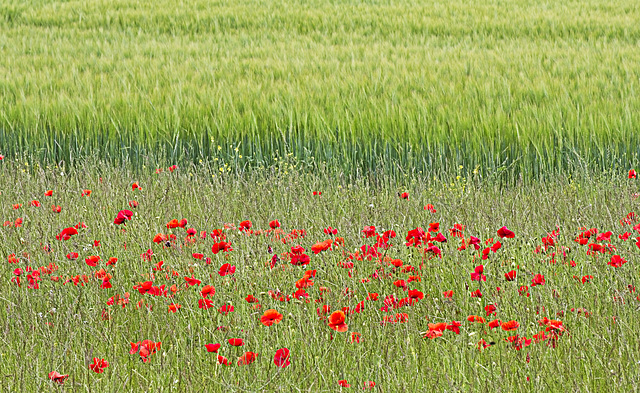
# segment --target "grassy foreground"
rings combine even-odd
[[[5,159],[0,168],[1,217],[6,223],[0,230],[0,328],[3,332],[0,356],[0,386],[3,391],[181,391],[356,391],[372,380],[376,391],[633,391],[639,385],[638,274],[637,218],[628,213],[638,209],[637,183],[622,174],[612,178],[503,189],[410,181],[403,186],[370,187],[366,185],[279,171],[247,178],[213,172],[204,167],[135,175],[110,167],[88,165],[69,172],[60,169],[32,170]],[[406,246],[408,232],[418,227],[433,229],[436,222],[446,242],[431,241],[441,252],[441,259],[428,245]],[[163,343],[153,354],[129,353],[132,344],[146,340]],[[330,314],[348,306],[345,332],[332,330]],[[311,263],[294,267],[289,260],[296,244],[304,247]],[[276,309],[282,316],[281,322],[268,327],[260,322],[266,309]],[[151,280],[168,291],[158,296],[133,288]],[[215,286],[211,309],[199,308],[205,284]],[[290,365],[278,368],[273,357],[281,347],[290,350]],[[362,232],[371,225],[380,236],[390,229],[398,235],[385,241]],[[259,354],[252,364],[238,366],[238,358],[249,351]],[[333,238],[332,248],[315,255],[311,246]],[[68,240],[56,240],[56,234],[83,222]],[[113,222],[121,210],[131,210],[134,215],[119,226]],[[224,238],[234,250],[213,253],[212,247]],[[94,357],[109,362],[100,374],[90,368]],[[53,370],[68,376],[60,385],[47,377]],[[176,235],[167,244],[152,242],[157,234]],[[501,238],[496,231],[505,225],[516,236]],[[186,218],[186,226],[168,229],[169,222]],[[486,282],[471,279],[482,264]],[[220,275],[224,263],[235,266],[234,274]],[[619,267],[610,266],[615,254],[627,261]],[[234,348],[227,341],[241,337],[246,345]],[[206,344],[221,343],[218,353],[207,352]],[[454,325],[459,322],[459,334],[436,324]],[[251,229],[239,231],[243,220],[252,220]],[[479,251],[469,243],[473,236],[480,239]],[[218,355],[229,359],[230,366],[220,365]],[[330,226],[338,230],[335,236],[322,232]],[[220,311],[224,305],[235,307],[228,315]],[[270,230],[272,220],[278,220],[282,227]],[[326,305],[331,309],[326,315],[316,310]],[[140,256],[151,249],[154,255],[146,260]],[[514,281],[507,281],[505,275],[513,270]],[[582,246],[575,241],[586,236],[588,241]],[[90,256],[102,257],[92,267]],[[185,277],[202,281],[191,286]],[[520,324],[509,331],[509,320]],[[493,320],[505,323],[490,329]],[[338,386],[344,379],[352,388]],[[275,252],[279,260],[269,267]],[[252,294],[258,303],[246,302]],[[77,252],[75,261],[65,256]],[[483,297],[470,296],[479,289]],[[630,232],[628,241],[618,237]],[[431,203],[435,212],[423,209]]]
[[[238,151],[244,166],[272,165],[273,159],[291,153],[313,166],[332,165],[347,171],[376,169],[388,173],[439,171],[452,175],[461,164],[468,172],[499,173],[508,181],[534,179],[569,171],[616,169],[637,165],[640,148],[636,125],[640,123],[638,85],[640,8],[635,0],[530,1],[336,1],[254,0],[246,2],[198,0],[160,0],[156,1],[102,0],[93,1],[9,0],[0,3],[0,144],[9,156],[26,154],[43,162],[71,162],[93,153],[117,163],[125,161],[141,166],[149,155],[156,165],[192,162]]]

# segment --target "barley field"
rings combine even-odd
[[[509,183],[543,179],[559,174],[625,170],[639,162],[639,78],[640,6],[635,0],[530,1],[312,1],[108,0],[84,1],[4,0],[0,5],[0,146],[7,157],[25,156],[33,161],[71,164],[86,157],[99,157],[116,164],[163,166],[209,160],[218,154],[238,155],[240,169],[273,165],[275,158],[291,154],[313,170],[330,166],[355,177],[364,173],[453,175],[462,164],[463,171]]]

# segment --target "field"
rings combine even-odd
[[[0,7],[0,251],[0,392],[264,392],[399,391],[565,392],[638,391],[640,384],[640,293],[637,262],[640,255],[640,193],[636,170],[640,168],[640,50],[640,5],[636,0],[532,1],[518,0],[384,1],[212,0],[3,0]]]
[[[245,2],[198,0],[164,0],[152,1],[110,0],[83,1],[9,0],[0,3],[0,144],[4,155],[51,163],[82,161],[87,155],[130,166],[166,166],[235,155],[241,168],[268,166],[290,153],[311,170],[330,166],[355,177],[368,173],[452,176],[462,164],[464,172],[504,183],[527,182],[559,174],[625,170],[639,163],[640,143],[637,126],[640,122],[639,68],[640,8],[636,0],[531,1],[330,1],[256,0]]]
[[[637,182],[623,173],[607,180],[558,183],[508,189],[412,180],[403,189],[319,177],[275,168],[267,175],[240,176],[202,167],[179,168],[143,174],[92,164],[72,170],[30,167],[6,159],[0,162],[1,215],[0,324],[3,333],[0,357],[0,391],[181,391],[350,391],[374,382],[373,391],[611,391],[635,391],[639,383],[638,254],[638,203]],[[266,327],[261,318],[272,308],[282,316],[281,322]],[[239,365],[248,351],[259,355],[250,364]],[[289,349],[288,357],[273,358],[281,348]],[[243,339],[244,346],[231,346],[229,339]],[[216,353],[208,351],[207,344],[221,344]],[[66,377],[49,379],[53,370]]]

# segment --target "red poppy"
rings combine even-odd
[[[334,330],[340,332],[344,332],[348,330],[348,326],[345,323],[345,319],[346,317],[344,312],[339,310],[332,313],[329,318],[329,327]]]
[[[225,305],[221,307],[220,307],[218,311],[220,313],[224,315],[228,315],[230,313],[234,311],[234,307],[231,305]]]
[[[244,365],[248,365],[252,363],[256,360],[258,353],[250,352],[245,352],[244,356],[239,357],[238,362],[237,361],[238,366]]]
[[[103,373],[105,368],[109,366],[109,364],[106,360],[97,358],[98,357],[94,357],[93,360],[93,364],[89,365],[89,368],[93,371],[97,373]]]
[[[630,169],[628,174],[628,178],[630,179],[634,179],[637,178],[637,173],[634,169]]]
[[[53,212],[58,213],[60,213],[62,208],[61,207],[61,206],[52,205],[51,207]]]
[[[485,306],[486,316],[495,315],[496,313],[497,308],[492,304],[488,304],[490,305]]]
[[[505,322],[501,323],[502,330],[507,331],[509,331],[516,330],[520,325],[517,321],[511,320],[513,321]]]
[[[516,278],[517,273],[515,272],[517,271],[513,270],[506,273],[505,272],[505,277],[506,281],[514,281]]]
[[[409,194],[406,192],[402,192],[404,193],[399,194],[400,198],[408,200],[409,198]]]
[[[454,291],[452,290],[448,291],[443,292],[443,295],[446,299],[447,298],[451,299],[454,293]]]
[[[48,375],[48,376],[50,380],[59,384],[62,385],[69,376],[67,373],[67,375],[63,375],[59,373],[56,371],[51,371]]]
[[[202,260],[204,258],[204,254],[200,253],[192,253],[192,257],[195,259]]]
[[[201,284],[201,280],[196,279],[192,277],[184,277],[185,280],[189,286],[199,285]]]
[[[41,205],[41,204],[38,200],[34,200],[30,202],[31,206],[36,207],[40,207]]]
[[[90,256],[85,259],[86,264],[93,267],[97,266],[98,261],[100,261],[100,256]]]
[[[224,263],[219,270],[218,274],[221,276],[231,275],[235,273],[237,267],[228,263]]]
[[[59,233],[61,234],[56,235],[56,239],[59,240],[69,240],[73,235],[77,235],[78,233],[77,229],[73,227],[69,227],[64,229]]]
[[[213,244],[212,249],[213,254],[216,254],[221,251],[228,252],[233,250],[230,243],[223,241],[221,241],[221,242]]]
[[[541,274],[536,274],[532,280],[531,288],[532,287],[545,284],[545,279],[543,275]]]
[[[232,339],[228,339],[228,343],[232,346],[243,346],[244,344],[244,340],[240,338],[230,338]]]
[[[608,265],[612,266],[617,268],[622,266],[623,264],[627,262],[625,259],[624,259],[619,255],[614,255],[608,263]]]
[[[205,344],[205,345],[207,352],[213,352],[217,353],[221,345],[220,343],[217,343],[213,344]]]
[[[174,313],[176,313],[182,306],[178,304],[171,303],[168,307],[168,311]]]
[[[260,301],[252,295],[250,294],[244,299],[249,303],[256,303]]]
[[[330,226],[326,228],[322,231],[327,235],[337,235],[338,231],[338,230]]]
[[[365,381],[363,387],[364,390],[369,389],[373,389],[375,386],[376,385],[375,382],[371,381]]]
[[[424,298],[424,294],[421,291],[417,290],[409,290],[408,293],[408,297],[412,299],[419,300],[423,299]]]
[[[149,356],[155,353],[161,348],[161,342],[154,342],[150,340],[144,340],[136,343],[130,342],[131,347],[130,354],[139,354],[141,360],[146,364],[149,360]]]
[[[361,231],[363,232],[366,238],[372,237],[376,235],[376,230],[375,226],[365,226],[363,230]]]
[[[475,322],[484,324],[486,322],[485,319],[485,318],[475,315],[471,315],[467,317],[467,320],[470,322]]]
[[[290,365],[290,353],[289,349],[285,348],[282,348],[277,350],[274,356],[274,364],[278,367],[284,368]]]
[[[84,189],[83,191],[82,189],[81,196],[85,197],[83,196],[90,196],[92,192],[92,191],[88,189]]]
[[[436,210],[432,204],[426,204],[428,205],[424,206],[424,210],[428,210],[431,213],[436,213]]]
[[[261,318],[261,323],[266,326],[270,326],[274,324],[278,324],[283,318],[283,315],[273,309],[268,309],[270,310],[266,310]]]
[[[173,219],[167,223],[166,226],[168,229],[172,229],[176,228],[180,226],[180,222],[176,219]]]
[[[199,308],[204,309],[206,309],[205,310],[213,307],[213,301],[209,299],[203,298],[201,299],[199,299],[198,306],[199,304]]]
[[[128,206],[132,208],[136,208],[140,205],[139,204],[137,201],[133,200],[131,201],[129,201],[128,205],[130,205]]]
[[[513,238],[515,237],[515,233],[512,231],[506,228],[506,226],[504,226],[498,230],[497,233],[501,238]]]
[[[134,182],[132,185],[132,190],[136,190],[137,189],[142,190],[142,189],[137,182]]]
[[[482,274],[484,269],[483,265],[480,265],[475,268],[473,273],[471,273],[471,280],[474,281],[486,281],[486,276]]]
[[[280,224],[278,220],[274,220],[270,222],[269,225],[271,229],[275,229],[280,227]]]
[[[217,363],[223,365],[228,366],[230,365],[228,359],[220,355],[218,355],[217,358]]]
[[[239,228],[240,231],[248,231],[252,226],[252,222],[249,220],[245,220],[240,223]]]
[[[79,254],[75,252],[71,252],[66,255],[67,259],[72,260],[74,260],[78,258],[79,256]]]
[[[345,380],[340,380],[339,379],[338,384],[340,387],[349,388],[351,385]]]
[[[489,328],[492,329],[501,326],[502,322],[500,320],[496,319],[491,321],[488,324]]]
[[[215,288],[211,285],[206,285],[202,288],[201,292],[201,296],[204,298],[205,298],[210,295],[212,296],[215,295]]]

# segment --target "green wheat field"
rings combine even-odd
[[[6,0],[0,2],[0,357],[0,391],[13,392],[451,392],[632,392],[640,386],[640,197],[640,2],[629,0],[538,1],[340,1],[90,0],[86,1]]]

